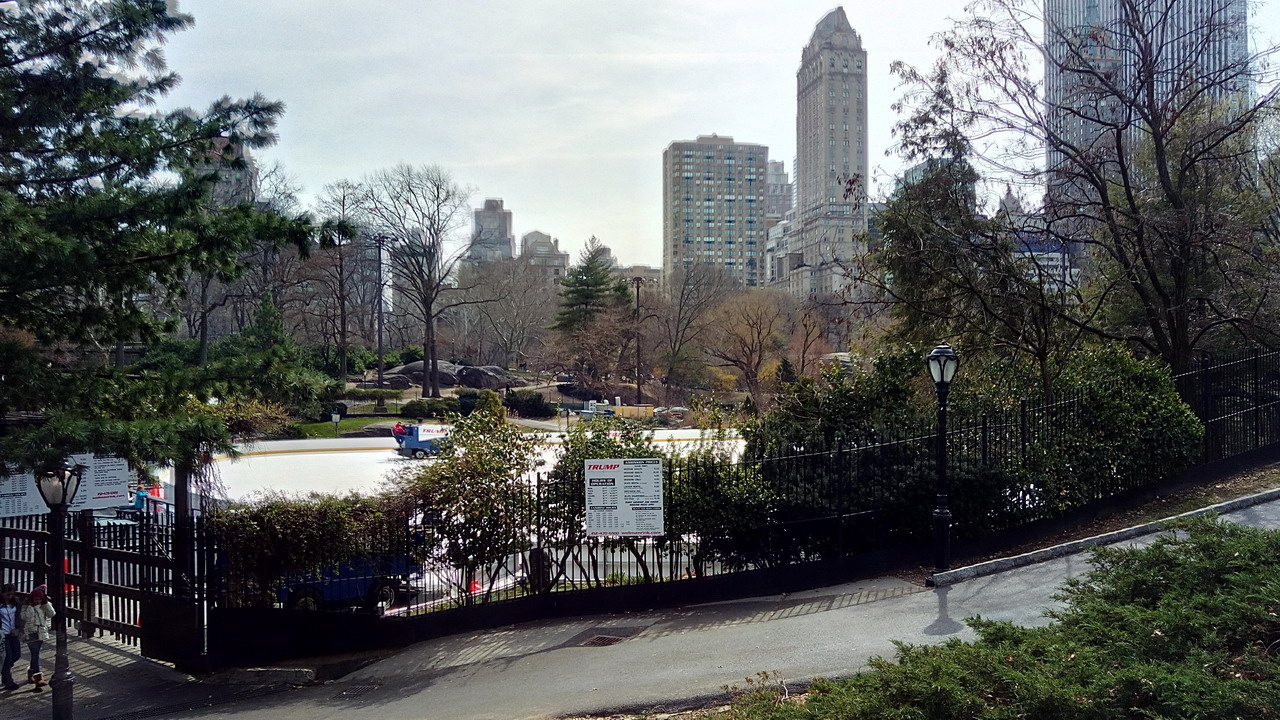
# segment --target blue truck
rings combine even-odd
[[[374,557],[354,557],[318,575],[288,578],[277,594],[277,599],[285,608],[301,610],[362,610],[380,612],[392,607],[411,603],[418,594],[418,589],[409,582],[409,576],[420,568],[408,554],[388,554]]]

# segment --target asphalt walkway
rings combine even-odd
[[[797,687],[812,678],[845,676],[861,670],[874,655],[893,656],[894,642],[937,643],[951,637],[972,637],[962,619],[974,615],[1026,625],[1042,624],[1057,586],[1089,569],[1087,552],[1074,553],[928,590],[892,577],[842,584],[817,590],[657,611],[538,622],[447,637],[414,645],[331,683],[286,690],[279,686],[222,687],[168,677],[150,693],[134,693],[135,709],[165,706],[165,715],[132,713],[129,718],[149,717],[328,720],[452,718],[459,720],[537,718],[627,710],[670,711],[705,703],[760,672],[775,674],[780,681]],[[1280,499],[1227,513],[1227,519],[1258,527],[1280,528]],[[81,720],[100,720],[125,704],[106,701],[107,692],[76,715]],[[600,636],[623,639],[607,645],[583,644]],[[22,709],[36,706],[28,697],[20,699]],[[93,679],[84,678],[84,692],[92,691]],[[1123,542],[1149,542],[1151,535]],[[12,700],[0,695],[0,708]]]

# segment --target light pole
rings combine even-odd
[[[375,412],[385,411],[385,400],[381,392],[384,387],[384,348],[383,344],[384,326],[384,313],[383,258],[383,244],[386,236],[379,235],[374,238],[377,255],[377,291],[376,295],[377,311],[376,315],[377,325],[377,354],[378,358],[377,373],[377,387],[378,391],[375,406]]]
[[[927,359],[928,368],[935,385],[938,401],[936,439],[937,488],[936,506],[933,514],[935,551],[935,574],[950,569],[950,528],[952,517],[949,507],[949,481],[947,471],[947,407],[949,388],[958,367],[959,360],[957,355],[947,343],[943,342],[930,353]]]
[[[66,623],[65,533],[68,508],[77,494],[85,467],[64,461],[62,465],[38,473],[36,479],[39,492],[49,509],[49,530],[53,547],[50,577],[55,614],[56,634],[55,668],[51,683],[52,691],[52,716],[54,720],[71,720],[73,712],[72,696],[75,678],[70,670],[67,650]]]
[[[636,384],[636,395],[635,404],[638,406],[642,404],[641,349],[640,317],[641,297],[641,288],[644,282],[644,277],[636,276],[630,279],[635,288],[636,301],[635,314],[635,362]]]

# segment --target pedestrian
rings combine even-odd
[[[14,682],[11,671],[20,656],[21,622],[19,605],[16,598],[16,587],[12,584],[4,584],[0,589],[0,634],[3,638],[3,664],[0,668],[0,679],[5,690],[16,690],[19,686]]]
[[[47,586],[42,584],[31,591],[27,601],[22,607],[20,613],[20,623],[28,646],[30,662],[27,681],[35,685],[35,691],[40,692],[46,684],[41,668],[40,655],[42,644],[49,639],[51,621],[57,613],[48,598]]]

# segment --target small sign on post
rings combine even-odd
[[[335,428],[335,438],[339,438],[339,424],[341,419],[341,415],[335,412],[331,414],[331,420],[334,424]]]
[[[662,460],[658,458],[627,459],[588,459],[584,465],[586,502],[586,529],[588,537],[622,536],[641,537],[657,537],[664,534],[664,516],[662,474]]]

